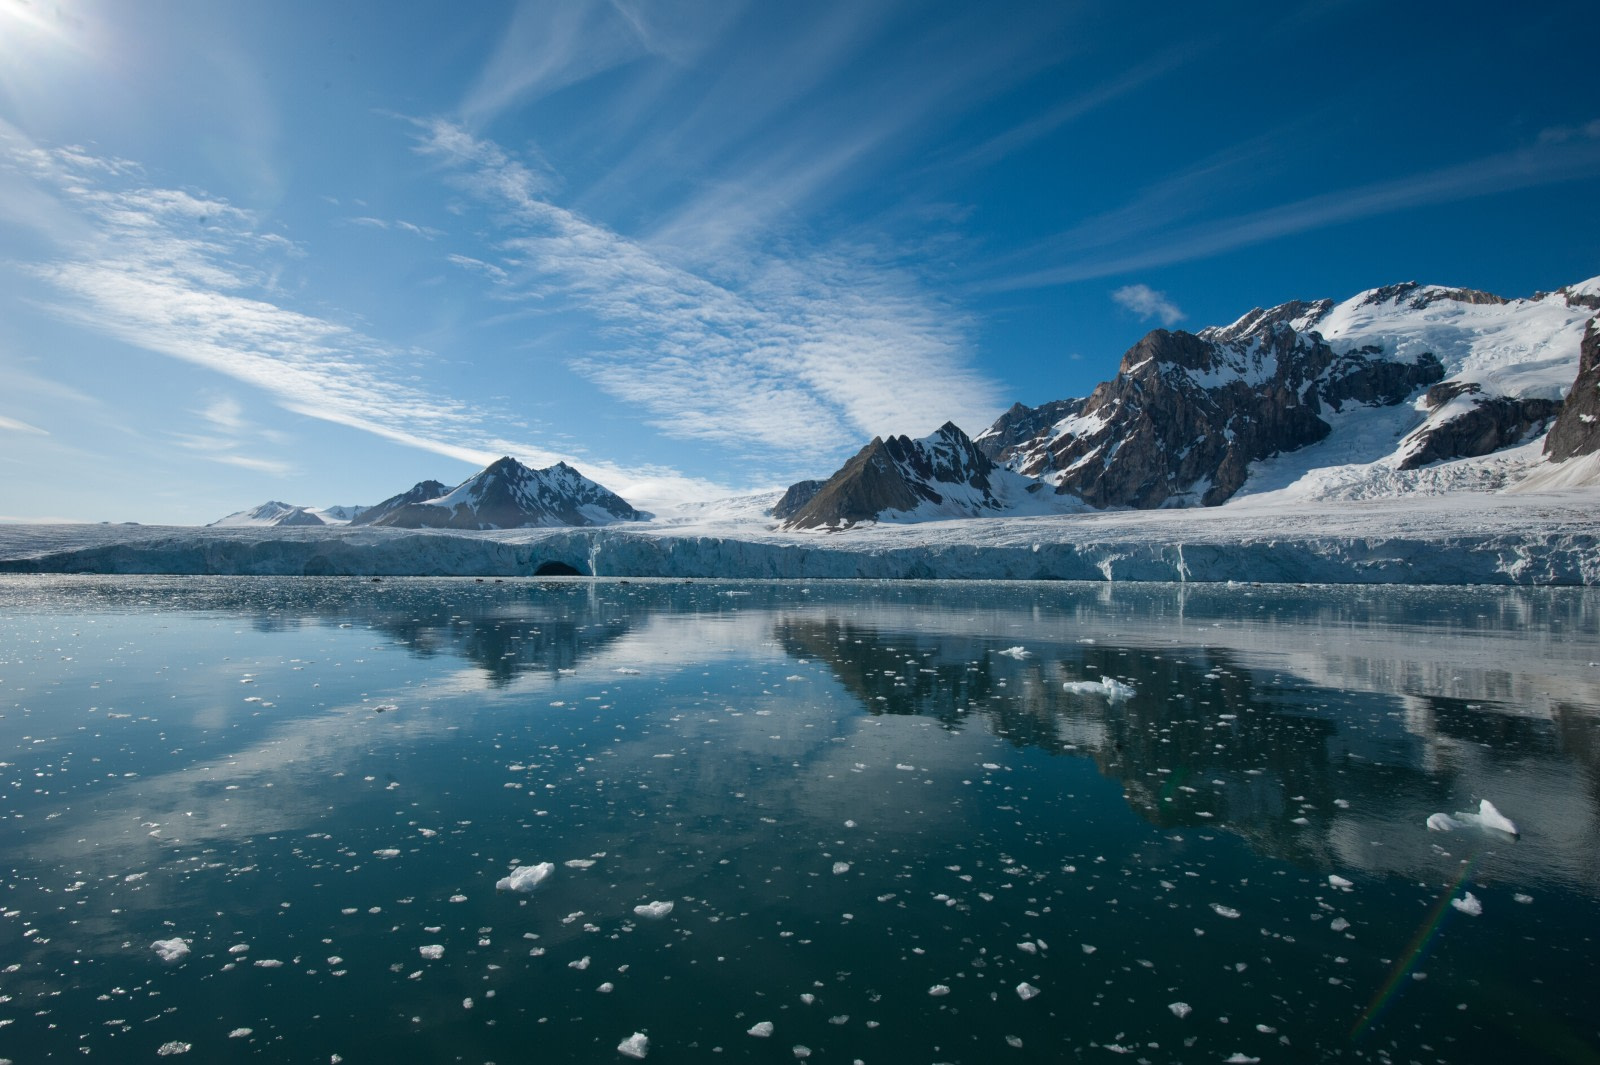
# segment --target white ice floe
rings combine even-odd
[[[1468,890],[1462,898],[1450,900],[1452,907],[1471,916],[1478,916],[1482,914],[1483,908],[1480,900]]]
[[[554,871],[554,864],[549,861],[535,864],[515,867],[508,876],[497,881],[495,885],[496,889],[524,893],[531,892]]]
[[[1041,990],[1026,982],[1022,982],[1017,985],[1015,989],[1017,994],[1023,1001],[1027,1001],[1035,997],[1041,993]]]
[[[648,903],[635,906],[633,912],[640,917],[652,919],[664,918],[674,910],[674,903],[670,901],[653,901]]]
[[[1330,928],[1336,932],[1343,932],[1351,926],[1349,921],[1343,917],[1336,917],[1330,924]]]
[[[941,997],[950,994],[950,989],[947,985],[937,984],[930,987],[928,991],[929,995],[935,997]]]
[[[419,946],[419,954],[423,957],[432,960],[436,960],[443,957],[446,948],[441,944],[430,944]]]
[[[192,1044],[185,1042],[174,1040],[162,1044],[157,1050],[158,1056],[169,1056],[187,1053],[192,1049]]]
[[[1085,681],[1065,682],[1062,689],[1068,693],[1101,696],[1113,700],[1129,698],[1135,694],[1135,689],[1130,685],[1111,677],[1104,677],[1097,681]]]
[[[1001,650],[996,653],[1013,658],[1020,660],[1031,657],[1031,653],[1024,647],[1019,645]]]
[[[1491,801],[1481,800],[1477,813],[1458,811],[1453,816],[1442,813],[1431,814],[1426,822],[1429,829],[1436,831],[1453,831],[1471,827],[1478,827],[1485,830],[1504,833],[1515,838],[1520,838],[1520,833],[1515,823],[1501,814]]]
[[[1240,917],[1240,911],[1220,903],[1211,903],[1211,908],[1219,915],[1225,918],[1235,919]]]
[[[833,862],[832,871],[834,875],[841,875],[849,872],[851,867],[850,863],[842,861]]]
[[[164,962],[171,963],[179,961],[190,953],[190,941],[180,938],[153,941],[151,947]]]
[[[774,1026],[772,1022],[768,1021],[762,1021],[757,1023],[747,1030],[747,1034],[754,1037],[763,1038],[768,1038],[773,1034]]]
[[[1353,882],[1336,874],[1330,874],[1328,877],[1328,883],[1335,888],[1344,891],[1349,891],[1354,887]]]
[[[642,1059],[647,1056],[649,1048],[649,1039],[644,1033],[636,1032],[620,1042],[617,1047],[617,1052],[625,1056],[636,1059]]]
[[[1169,1004],[1168,1008],[1177,1018],[1181,1019],[1185,1018],[1192,1013],[1192,1008],[1188,1003],[1181,1001],[1176,1001]]]

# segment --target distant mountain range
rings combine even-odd
[[[615,494],[563,463],[535,470],[505,456],[453,488],[432,479],[370,507],[338,507],[320,511],[273,502],[229,516],[211,524],[222,526],[284,526],[342,524],[408,528],[492,529],[563,526],[593,526],[649,518]]]
[[[951,422],[924,438],[874,438],[828,479],[797,482],[771,507],[771,518],[787,529],[840,530],[864,523],[1057,513],[1094,508],[1213,506],[1247,496],[1286,502],[1508,489],[1520,482],[1585,483],[1596,474],[1553,475],[1549,465],[1600,450],[1600,278],[1513,301],[1484,292],[1407,283],[1370,290],[1344,301],[1291,302],[1193,333],[1155,329],[1127,351],[1115,375],[1085,397],[1014,406],[973,439]],[[564,463],[535,471],[506,456],[454,488],[427,480],[372,507],[306,508],[273,502],[220,519],[215,525],[367,525],[412,528],[492,529],[602,525],[651,517]]]
[[[1371,290],[1345,301],[1294,302],[1249,312],[1234,323],[1197,332],[1153,330],[1125,353],[1116,376],[1083,397],[1013,407],[972,441],[950,424],[924,440],[876,439],[828,479],[794,484],[773,512],[786,528],[842,529],[863,522],[1047,511],[1042,495],[1061,500],[1055,509],[1214,506],[1244,495],[1275,495],[1282,501],[1503,489],[1544,461],[1556,462],[1600,449],[1600,283],[1600,279],[1519,301],[1471,290],[1408,283]],[[1469,462],[1526,445],[1548,432],[1546,452],[1502,461]]]
[[[368,508],[358,506],[332,506],[324,508],[314,508],[292,505],[276,501],[269,501],[252,509],[233,513],[209,524],[218,527],[245,526],[312,526],[348,524]]]

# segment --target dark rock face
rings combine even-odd
[[[786,521],[797,513],[812,500],[826,482],[819,480],[803,480],[790,486],[772,509],[772,516],[782,521]]]
[[[1404,470],[1415,469],[1441,461],[1481,456],[1521,442],[1541,431],[1561,410],[1562,402],[1548,399],[1481,396],[1481,385],[1472,382],[1450,381],[1429,388],[1424,400],[1431,409],[1465,396],[1471,406],[1447,420],[1423,426],[1401,444],[1406,453],[1398,468]]]
[[[1047,432],[1061,420],[1080,412],[1085,400],[1077,398],[1047,402],[1037,407],[1030,408],[1019,402],[1015,404],[973,441],[979,450],[993,462],[1005,465],[1028,444]]]
[[[548,526],[592,526],[617,521],[642,520],[644,516],[624,500],[564,463],[538,470],[530,469],[511,457],[504,457],[453,489],[447,489],[424,500],[405,502],[369,521],[362,515],[362,524],[408,528],[501,529]],[[415,493],[436,482],[427,482],[411,491]],[[386,508],[388,501],[372,509]]]
[[[362,512],[350,521],[351,525],[383,524],[383,519],[392,513],[408,505],[438,498],[446,494],[451,490],[449,486],[435,480],[426,480],[417,484],[407,491],[388,498]]]
[[[1589,320],[1581,346],[1578,374],[1564,406],[1546,440],[1545,453],[1553,461],[1558,462],[1600,450],[1600,318]]]
[[[1256,312],[1232,326],[1198,335],[1156,329],[1125,354],[1116,378],[1097,387],[1077,412],[1049,435],[1018,446],[1011,466],[1024,474],[1052,479],[1058,492],[1073,493],[1095,507],[1128,506],[1141,509],[1188,504],[1218,505],[1242,487],[1252,462],[1315,443],[1331,431],[1319,414],[1351,404],[1392,405],[1443,376],[1443,366],[1429,353],[1409,363],[1386,360],[1375,347],[1337,355],[1319,334],[1296,331],[1289,322],[1304,322],[1327,311],[1323,304],[1293,304],[1267,312]]]
[[[847,528],[860,522],[876,520],[887,511],[911,511],[926,503],[942,505],[954,494],[972,514],[1003,509],[999,500],[994,496],[989,477],[997,468],[956,425],[948,422],[931,436],[917,440],[902,436],[875,438],[818,489],[813,497],[784,522],[786,528]]]

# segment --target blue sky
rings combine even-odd
[[[875,433],[926,434],[948,419],[976,434],[1007,406],[1086,394],[1148,328],[1199,328],[1290,299],[1332,297],[1411,278],[1525,296],[1600,274],[1600,107],[1580,40],[1589,5],[1420,5],[1329,0],[1308,4],[737,2],[707,0],[433,3],[0,0],[0,519],[203,523],[270,498],[308,505],[371,503],[429,477],[453,484],[505,452],[536,466],[564,459],[645,508],[823,477]]]

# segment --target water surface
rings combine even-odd
[[[648,1061],[1045,1062],[1127,1055],[1132,1061],[1600,1061],[1592,977],[1600,915],[1600,598],[1589,591],[1032,584],[769,583],[61,577],[0,580],[0,1059],[232,1061],[612,1061],[635,1032],[648,1038]],[[1477,812],[1486,798],[1521,830],[1429,831],[1429,815]],[[530,893],[495,889],[518,865],[553,867]]]

